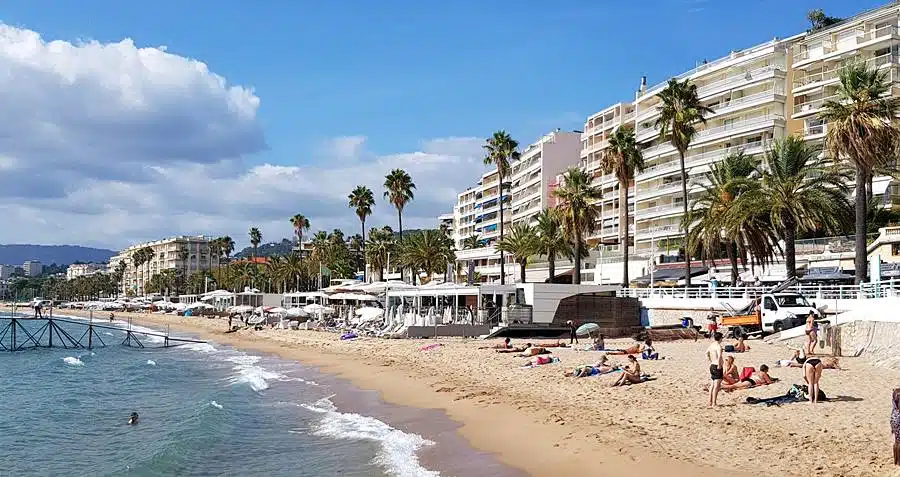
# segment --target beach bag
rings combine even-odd
[[[727,352],[735,352],[735,348],[734,345],[725,345],[724,347],[724,351]]]

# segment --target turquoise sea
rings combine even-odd
[[[108,346],[91,350],[39,349],[0,353],[0,476],[257,476],[483,476],[516,477],[524,474],[502,465],[492,456],[469,448],[456,432],[457,425],[440,412],[387,405],[375,393],[354,388],[349,383],[295,362],[251,354],[215,344],[193,344],[170,348],[151,348],[153,339],[145,337],[146,350],[121,346],[125,332],[105,329],[99,333]],[[139,425],[126,424],[131,412],[140,414]],[[64,325],[75,334],[80,325]],[[26,326],[37,328],[40,323],[30,322]],[[0,318],[0,329],[9,322]]]

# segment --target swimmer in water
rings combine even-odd
[[[129,426],[130,425],[135,425],[137,424],[139,420],[139,416],[137,412],[132,412],[128,421]]]

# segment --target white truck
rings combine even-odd
[[[800,294],[787,292],[765,294],[751,301],[749,305],[740,310],[734,310],[727,306],[732,315],[721,317],[719,324],[735,337],[757,334],[766,334],[775,333],[798,326],[804,325],[806,318],[810,313],[814,313],[817,320],[823,319],[822,312]]]

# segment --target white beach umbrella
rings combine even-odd
[[[285,314],[288,310],[282,307],[272,307],[274,308],[270,308],[267,310],[269,313],[280,314]]]
[[[291,317],[308,317],[309,313],[300,308],[295,307],[287,310],[286,314]]]

